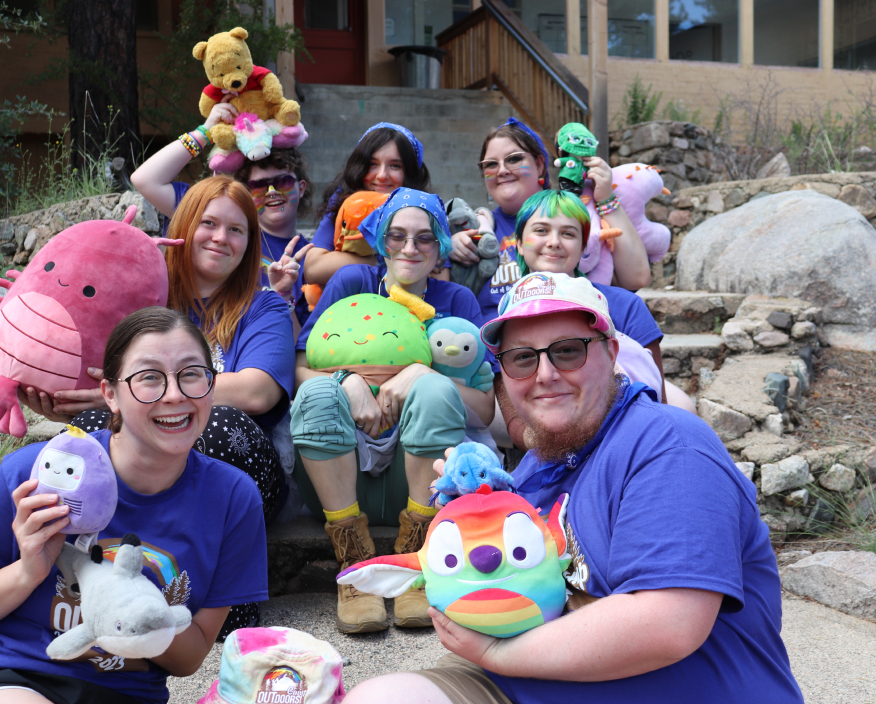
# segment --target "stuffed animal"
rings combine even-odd
[[[471,388],[478,388],[482,391],[488,391],[492,386],[494,375],[489,362],[485,361],[486,348],[481,339],[479,328],[469,321],[458,317],[446,317],[430,321],[427,325],[427,332],[432,354],[432,368],[444,375]]]
[[[281,125],[293,126],[298,124],[300,117],[299,103],[284,98],[281,84],[275,75],[266,68],[254,66],[250,51],[245,41],[249,33],[243,28],[237,27],[228,32],[218,33],[205,42],[199,42],[193,49],[193,57],[202,62],[210,84],[202,92],[199,104],[200,113],[206,118],[215,104],[228,94],[234,95],[230,102],[241,113],[245,112],[254,113],[262,120],[276,119]],[[224,123],[219,123],[210,130],[213,140],[222,150],[231,151],[235,145],[234,128]]]
[[[58,660],[73,660],[97,646],[109,653],[127,658],[154,658],[166,651],[175,636],[191,624],[191,612],[183,605],[169,606],[162,592],[142,573],[143,555],[140,539],[135,535],[127,534],[112,562],[104,559],[102,549],[96,544],[88,554],[65,542],[56,563],[66,582],[69,593],[80,595],[82,623],[54,639],[47,647],[48,657]]]
[[[441,505],[445,505],[459,496],[475,493],[480,486],[485,484],[493,490],[512,491],[513,483],[513,476],[505,471],[496,454],[485,445],[475,442],[463,442],[452,450],[444,465],[444,474],[437,480],[435,487],[437,494],[432,497]],[[433,499],[429,504],[435,504]]]
[[[218,173],[232,173],[243,167],[246,159],[255,160],[268,155],[275,148],[287,148],[298,147],[307,139],[308,135],[302,123],[292,126],[283,126],[276,119],[261,120],[253,113],[241,113],[234,121],[235,146],[229,152],[215,145],[208,158],[209,168]]]
[[[546,523],[525,499],[510,492],[494,491],[484,484],[474,493],[459,497],[443,508],[431,522],[423,548],[417,553],[378,557],[356,564],[338,574],[337,583],[353,585],[360,591],[395,598],[410,588],[424,585],[428,601],[452,620],[464,626],[495,637],[511,637],[562,615],[566,600],[566,588],[563,572],[571,561],[564,529],[567,494],[563,494],[554,506]]]
[[[313,326],[306,345],[306,356],[310,368],[331,371],[344,369],[356,372],[365,378],[375,393],[384,382],[412,363],[431,365],[432,357],[424,320],[434,317],[434,308],[396,286],[392,286],[389,299],[372,293],[354,295],[338,301],[324,311]]]
[[[559,189],[572,192],[579,196],[583,193],[583,182],[587,178],[588,168],[583,164],[583,159],[595,156],[599,142],[595,137],[582,123],[568,123],[562,126],[556,135],[556,144],[558,157],[553,164],[560,168],[559,177]]]
[[[478,295],[485,284],[492,278],[499,266],[499,255],[500,249],[498,240],[493,232],[481,230],[477,214],[462,198],[453,198],[445,205],[451,234],[472,229],[479,230],[477,235],[472,236],[472,240],[477,244],[477,253],[480,260],[477,265],[467,265],[451,260],[450,281],[465,286]]]
[[[375,210],[385,203],[390,195],[367,191],[362,191],[351,194],[342,204],[335,219],[335,228],[334,245],[336,251],[350,252],[366,258],[375,254],[374,250],[365,240],[363,235],[358,228],[362,221]]]
[[[70,522],[60,531],[66,534],[95,534],[107,527],[116,509],[118,494],[116,474],[108,455],[99,442],[79,428],[68,424],[67,431],[49,440],[38,456],[31,473],[31,479],[38,479],[39,483],[31,494],[54,493],[58,495],[58,505],[68,504]]]
[[[664,225],[648,220],[644,211],[649,200],[657,196],[671,193],[665,188],[657,168],[641,163],[631,163],[612,168],[612,187],[645,247],[650,262],[660,261],[667,254],[671,237],[669,230]],[[597,215],[593,198],[592,182],[588,182],[581,197],[591,217],[591,239],[600,244],[598,251],[582,258],[579,267],[593,283],[610,284],[614,272],[612,239],[622,231],[608,228],[607,223]]]
[[[23,437],[28,429],[16,395],[18,387],[33,387],[52,396],[56,391],[97,387],[99,382],[87,374],[88,367],[101,367],[106,342],[112,329],[127,315],[141,308],[166,305],[168,290],[167,268],[158,245],[168,242],[159,238],[153,239],[130,225],[136,214],[136,206],[131,206],[122,221],[87,221],[73,226],[53,237],[31,260],[24,272],[7,271],[14,283],[0,279],[0,287],[9,289],[0,301],[0,432]]]

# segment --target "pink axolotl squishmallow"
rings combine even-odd
[[[17,388],[33,387],[52,396],[57,391],[97,387],[98,382],[87,374],[88,367],[102,367],[105,344],[111,331],[128,314],[145,307],[166,305],[168,290],[167,268],[158,244],[171,244],[167,239],[150,237],[130,224],[136,215],[136,206],[130,206],[122,221],[86,221],[68,228],[51,239],[29,263],[23,272],[6,272],[13,282],[0,279],[0,286],[8,289],[0,304],[0,432],[24,437],[27,427],[17,396]]]

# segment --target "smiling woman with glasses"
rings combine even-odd
[[[5,487],[0,496],[0,698],[6,704],[47,704],[51,702],[108,702],[134,704],[167,701],[166,677],[186,677],[197,670],[215,642],[231,606],[268,599],[266,534],[259,492],[250,477],[218,458],[193,450],[211,422],[214,374],[209,346],[200,330],[183,314],[156,306],[130,314],[115,327],[106,344],[101,392],[112,413],[109,427],[90,436],[107,452],[117,476],[118,504],[110,523],[98,536],[102,555],[112,559],[124,536],[135,533],[144,547],[144,572],[174,603],[186,606],[192,613],[191,626],[176,635],[166,653],[149,660],[116,657],[97,648],[83,653],[89,663],[49,660],[45,648],[59,632],[74,627],[79,602],[66,588],[54,563],[66,536],[58,531],[68,525],[70,506],[59,504],[57,494],[29,495],[38,483],[28,477],[45,443],[33,444],[4,457],[0,472]]]

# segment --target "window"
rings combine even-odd
[[[834,38],[834,67],[838,69],[861,70],[876,70],[876,4],[871,0],[834,0],[834,19],[835,23]]]
[[[738,0],[671,0],[669,10],[670,40],[670,59],[694,61],[708,61],[738,63],[739,7]]]
[[[348,0],[304,0],[305,22],[305,28],[310,29],[349,30]]]
[[[610,56],[637,58],[655,58],[654,44],[655,24],[654,0],[608,0],[608,52]]]
[[[457,21],[463,18],[471,12],[471,0],[385,0],[385,40],[387,45],[418,45],[434,46],[436,36]]]
[[[754,63],[760,65],[812,67],[818,67],[819,13],[819,0],[754,0]]]

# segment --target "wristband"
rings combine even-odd
[[[179,140],[190,154],[194,158],[198,157],[203,147],[190,133],[186,133],[179,136]]]
[[[196,128],[196,131],[201,133],[208,141],[211,145],[213,142],[211,132],[205,125],[201,125]]]
[[[596,203],[596,210],[599,215],[603,217],[617,210],[620,206],[620,201],[616,195],[612,195],[611,197],[603,201]]]
[[[356,373],[349,370],[342,369],[336,371],[331,374],[331,379],[336,381],[340,386],[346,378],[346,377]]]

